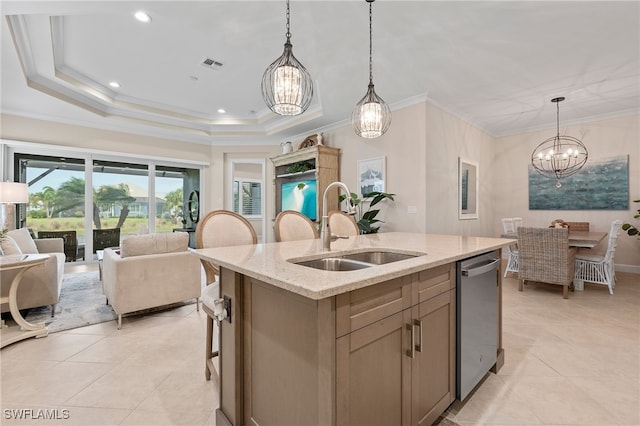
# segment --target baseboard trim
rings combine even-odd
[[[640,274],[640,265],[631,265],[619,264],[615,264],[615,270],[621,272],[627,272],[631,273]]]

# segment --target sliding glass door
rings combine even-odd
[[[94,158],[90,155],[76,157],[36,155],[15,152],[14,157],[14,173],[17,181],[29,183],[29,203],[18,211],[19,227],[29,227],[37,237],[39,233],[49,237],[64,236],[66,245],[68,239],[70,247],[74,237],[76,242],[75,255],[67,254],[67,260],[91,259],[97,250],[118,245],[121,238],[127,235],[151,232],[171,232],[176,229],[195,228],[200,186],[200,169],[157,164],[153,161],[125,162]],[[75,249],[66,247],[70,252]]]

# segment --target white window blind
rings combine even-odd
[[[262,187],[261,182],[257,181],[245,180],[239,179],[241,180],[234,180],[233,189],[233,206],[234,212],[238,213],[244,216],[262,216]]]

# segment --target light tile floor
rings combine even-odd
[[[191,305],[153,315],[124,318],[122,331],[116,329],[115,321],[53,334],[44,339],[32,339],[14,344],[0,351],[1,384],[1,424],[74,425],[215,425],[214,411],[218,397],[216,380],[204,381],[204,354],[205,314]],[[505,365],[497,375],[490,375],[452,419],[462,425],[640,425],[640,275],[619,273],[615,296],[610,296],[605,287],[586,284],[584,292],[570,293],[569,300],[564,300],[558,287],[530,285],[522,293],[517,291],[517,280],[512,277],[505,279],[503,298]],[[14,420],[10,415],[20,409],[32,409],[35,416],[40,408],[69,419],[47,420]]]

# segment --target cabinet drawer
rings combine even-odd
[[[438,295],[449,291],[455,287],[456,277],[455,264],[442,265],[438,267],[417,273],[417,278],[414,278],[412,294],[412,305],[418,304],[430,299]]]
[[[383,283],[341,294],[336,297],[336,337],[340,337],[374,322],[399,312],[406,308],[411,306],[411,300],[410,289],[405,285],[404,276]]]
[[[455,288],[455,264],[446,264],[438,267],[401,277],[375,285],[356,290],[336,296],[336,337],[340,337],[400,311],[423,302]]]

